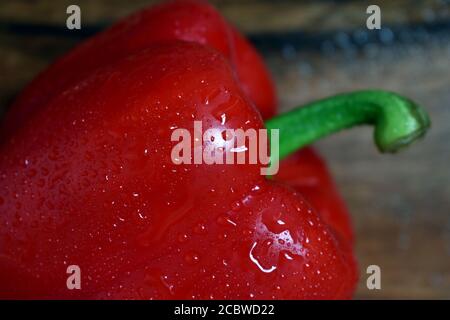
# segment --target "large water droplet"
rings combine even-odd
[[[252,262],[263,272],[266,273],[270,273],[274,271],[277,267],[273,265],[272,265],[268,267],[263,267],[262,265],[257,258],[253,255],[253,251],[255,248],[257,244],[257,242],[254,242],[249,252],[249,257]]]

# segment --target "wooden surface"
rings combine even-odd
[[[356,249],[361,271],[361,279],[356,298],[431,298],[450,299],[450,43],[450,34],[446,28],[450,19],[449,4],[444,1],[380,1],[384,23],[392,28],[379,33],[379,41],[355,44],[353,40],[355,30],[364,29],[366,1],[271,1],[214,1],[224,14],[257,41],[276,80],[282,109],[286,110],[300,103],[342,91],[366,88],[379,88],[397,91],[412,98],[425,106],[432,118],[433,126],[427,137],[412,148],[394,156],[377,154],[372,142],[370,128],[361,128],[339,134],[316,144],[329,164],[344,197],[352,213],[357,239]],[[65,10],[68,4],[77,3],[82,8],[83,28],[95,30],[152,1],[49,1],[22,1],[0,1],[0,109],[4,109],[25,84],[56,57],[80,41],[84,36],[65,32],[59,33],[50,28],[35,32],[10,26],[25,25],[43,25],[63,29],[66,17]],[[371,264],[380,265],[382,273],[382,291],[369,291],[365,286],[365,268]],[[402,37],[408,38],[408,34],[396,34],[405,26],[422,24],[428,27],[416,29],[408,41],[396,41]],[[321,39],[318,45],[311,44],[311,39]],[[285,43],[278,41],[274,46],[273,39],[287,39]]]

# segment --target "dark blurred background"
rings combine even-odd
[[[410,97],[426,107],[432,118],[433,126],[426,139],[410,149],[394,156],[378,154],[372,142],[372,131],[368,128],[361,128],[339,134],[318,143],[317,147],[328,162],[352,214],[357,237],[357,253],[361,270],[361,279],[356,298],[431,298],[450,299],[450,0],[398,0],[392,1],[328,0],[294,1],[218,0],[212,1],[227,18],[246,34],[262,53],[276,79],[281,110],[287,110],[298,104],[339,92],[365,88],[378,88],[396,91]],[[0,113],[3,113],[25,84],[54,59],[87,37],[101,30],[119,18],[156,1],[138,0],[77,0],[2,0],[0,4]],[[82,13],[82,29],[70,31],[65,28],[66,8],[71,4],[80,5]],[[382,289],[370,291],[365,286],[367,265],[379,264],[382,274]],[[382,30],[367,30],[366,25],[366,9],[372,3],[381,7]]]

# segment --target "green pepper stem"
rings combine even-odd
[[[408,99],[394,93],[377,90],[368,90],[337,95],[301,106],[266,121],[266,129],[279,129],[279,159],[284,158],[299,149],[314,142],[323,137],[347,128],[364,124],[374,125],[374,140],[380,152],[395,152],[407,146],[425,134],[430,125],[429,117],[423,109]]]

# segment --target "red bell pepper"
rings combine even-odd
[[[199,185],[193,189],[202,192],[208,188],[214,193],[213,199],[227,199],[236,193],[247,200],[234,202],[231,206],[231,211],[240,213],[235,219],[240,219],[242,224],[233,231],[223,231],[226,224],[238,227],[232,216],[219,216],[216,221],[219,226],[215,226],[219,231],[207,236],[202,240],[183,245],[173,242],[173,230],[186,228],[193,219],[189,214],[195,208],[203,216],[208,217],[206,210],[221,207],[226,211],[227,206],[202,199],[198,199],[198,195],[188,194],[169,197],[164,192],[177,190],[185,191],[179,183],[163,187],[162,182],[167,180],[168,166],[164,162],[165,158],[158,158],[164,169],[164,174],[158,176],[150,185],[162,189],[154,193],[151,188],[143,192],[148,196],[141,198],[140,192],[132,192],[134,202],[130,200],[130,195],[122,192],[125,185],[132,189],[146,189],[149,185],[148,179],[139,178],[138,174],[151,172],[155,177],[154,167],[146,163],[147,158],[142,159],[136,153],[136,147],[149,139],[142,132],[143,127],[148,128],[148,124],[135,124],[137,117],[144,119],[149,115],[142,115],[144,101],[154,102],[159,100],[151,99],[140,90],[126,110],[120,109],[121,102],[128,101],[125,96],[111,91],[111,105],[99,104],[100,96],[97,91],[108,92],[100,85],[94,84],[95,80],[107,79],[110,88],[118,88],[120,81],[125,81],[130,87],[137,82],[150,88],[156,85],[148,83],[151,79],[145,78],[145,74],[139,72],[144,68],[153,63],[152,58],[157,57],[166,63],[168,68],[172,68],[174,74],[181,78],[187,76],[182,67],[180,50],[193,51],[185,56],[207,61],[215,54],[205,52],[204,48],[188,47],[180,49],[185,44],[161,44],[173,39],[177,39],[209,45],[222,52],[231,64],[238,76],[239,84],[234,83],[235,91],[231,90],[231,95],[239,96],[241,89],[261,109],[266,116],[274,112],[275,96],[269,75],[256,51],[230,26],[209,5],[195,1],[177,1],[161,5],[137,14],[95,37],[61,59],[30,85],[15,105],[7,118],[10,125],[5,132],[12,137],[4,148],[11,148],[2,159],[2,169],[11,173],[8,166],[15,167],[14,162],[20,159],[16,156],[25,150],[24,145],[37,141],[38,145],[31,148],[36,153],[39,148],[46,150],[48,157],[37,161],[45,165],[41,173],[30,167],[30,159],[25,159],[21,169],[27,178],[18,180],[6,174],[2,175],[5,184],[0,201],[0,209],[5,212],[11,212],[4,215],[2,234],[4,240],[0,244],[1,253],[0,262],[0,282],[6,290],[5,297],[82,297],[86,298],[105,297],[155,298],[228,297],[235,298],[270,297],[293,298],[334,298],[350,297],[355,280],[354,262],[350,251],[352,234],[346,210],[335,189],[326,168],[318,157],[310,149],[304,149],[297,155],[283,162],[279,175],[274,179],[287,182],[306,197],[306,198],[321,215],[321,218],[313,214],[313,219],[321,219],[323,226],[318,226],[315,231],[307,232],[307,228],[298,228],[302,224],[293,229],[283,225],[283,232],[277,233],[270,227],[281,228],[273,223],[274,211],[278,210],[275,205],[264,203],[264,199],[271,195],[270,199],[279,200],[281,206],[296,200],[289,200],[291,191],[286,191],[278,186],[263,187],[267,182],[258,182],[257,187],[253,187],[255,194],[244,188],[238,189],[235,180],[230,173],[225,181],[232,182],[232,194],[213,184],[213,188],[208,184],[210,177],[196,179]],[[208,241],[217,242],[217,252],[221,254],[231,248],[236,248],[240,235],[242,239],[242,244],[233,257],[233,262],[227,272],[238,273],[222,288],[213,288],[215,275],[212,280],[205,279],[205,275],[193,273],[193,278],[188,281],[191,276],[190,272],[184,272],[186,279],[179,279],[177,267],[172,268],[162,267],[172,258],[171,253],[163,255],[161,248],[172,244],[178,253],[184,248],[184,255],[178,254],[178,258],[183,256],[185,264],[198,265],[201,260],[204,272],[208,269],[222,272],[222,278],[217,274],[217,279],[223,280],[223,266],[217,267],[217,262],[210,258],[200,260],[200,253],[190,249]],[[88,289],[81,292],[68,292],[65,287],[61,288],[61,284],[66,274],[56,276],[56,269],[43,270],[44,264],[48,263],[53,249],[57,251],[54,256],[55,260],[60,262],[59,266],[68,264],[69,259],[85,257],[82,263],[88,266],[89,278]],[[298,276],[301,268],[302,280],[298,279],[288,284],[284,279],[285,274],[280,274],[276,277],[268,276],[272,280],[282,278],[283,289],[276,287],[277,293],[273,293],[274,288],[266,289],[258,293],[249,293],[249,288],[229,289],[233,285],[238,286],[249,274],[253,285],[262,287],[267,278],[255,275],[254,271],[246,267],[245,253],[246,243],[250,239],[254,240],[249,253],[250,261],[263,272],[273,273],[276,269],[283,271],[287,270]],[[310,263],[292,263],[284,267],[283,254],[288,261],[296,251],[292,248],[286,248],[283,243],[273,244],[262,240],[263,237],[294,241],[298,250],[298,245],[305,249],[304,243],[309,244],[309,238],[319,234],[323,230],[325,238],[330,237],[334,240],[332,244],[326,244],[317,251],[311,250],[313,257],[299,255],[307,261],[314,261],[314,267],[310,271],[304,269],[310,267]],[[50,132],[39,119],[46,118],[45,114],[51,112],[52,108],[65,109],[60,113],[51,117],[55,121],[73,119],[72,125],[83,124],[91,124],[88,130],[71,135],[60,126],[58,130]],[[338,266],[336,272],[330,272],[336,279],[316,281],[310,272],[322,273],[317,268],[331,257],[319,257],[324,254],[324,250],[339,253],[340,259],[334,266]],[[235,113],[238,118],[244,116],[247,112],[232,112],[240,109],[242,104],[249,114],[255,111],[248,111],[248,103],[242,95],[242,100],[237,106],[228,101],[222,104],[211,114],[203,114],[199,117],[204,120],[212,116],[217,120],[218,112]],[[111,230],[110,222],[113,214],[119,214],[119,221],[129,217],[135,209],[140,219],[144,220],[151,216],[156,223],[147,221],[125,226],[118,231]],[[196,95],[191,94],[191,102],[197,102],[201,92],[194,84],[183,84],[182,86],[168,90],[161,90],[164,97],[174,106],[176,106],[175,95],[179,90],[188,92],[189,87]],[[212,90],[214,96],[224,88],[217,83],[231,83],[229,70],[223,71],[227,68],[222,61],[216,65],[212,62],[211,69],[221,70],[222,77],[213,77],[216,82],[216,90],[205,87],[203,91]],[[211,219],[207,219],[208,223],[201,222],[193,227],[193,234],[200,236],[211,226]],[[149,46],[153,43],[160,43],[161,48],[153,48],[146,52],[137,53],[138,61],[120,60]],[[82,110],[79,115],[72,112],[86,101],[90,101],[86,109],[80,108],[89,115],[96,114],[87,122]],[[80,161],[78,166],[67,162],[71,157],[65,153],[60,159],[58,152],[64,153],[68,151]],[[117,258],[121,263],[110,263],[109,267],[115,269],[102,275],[106,267],[102,258],[107,261]],[[118,176],[111,188],[103,188],[100,193],[98,186],[110,181],[114,174]],[[105,153],[98,141],[104,142],[103,147],[111,146],[117,157],[114,161],[113,156]],[[189,232],[178,233],[177,241],[184,244],[191,236]],[[132,144],[120,135],[128,136],[130,128],[134,131]],[[68,241],[75,241],[74,247],[69,249],[62,257],[62,248],[67,249]],[[92,237],[97,231],[98,241],[85,240],[85,232]],[[104,177],[105,181],[98,177],[98,171],[114,171]],[[91,217],[93,226],[82,225],[86,216]],[[50,219],[54,226],[45,226],[45,222],[39,222],[40,218]],[[138,237],[129,243],[132,233],[143,229]],[[37,243],[24,242],[23,238],[34,238],[37,232]],[[264,268],[264,262],[280,262],[280,267],[274,265]],[[162,257],[159,262],[148,263],[155,254]],[[175,48],[176,53],[170,58],[166,46]],[[137,76],[128,74],[129,69],[134,70],[144,78],[139,80]],[[30,137],[30,128],[35,127],[40,134]],[[95,127],[100,115],[104,115],[100,129]],[[196,170],[181,176],[186,178],[196,176]],[[97,134],[97,140],[89,141],[91,131]],[[224,240],[229,238],[233,244],[220,244],[218,240]],[[214,169],[203,167],[200,169],[214,175]],[[255,199],[251,209],[247,209],[248,199]],[[55,134],[60,136],[70,145],[65,147],[63,141],[55,138]],[[164,135],[164,128],[156,131],[159,137],[156,141],[161,139],[160,135]],[[248,180],[246,182],[253,181],[252,172],[246,172]],[[302,209],[308,211],[308,205],[300,200]],[[75,211],[85,205],[86,209],[84,214]],[[83,233],[76,235],[66,231],[69,226],[72,233],[78,230]],[[96,258],[91,255],[98,249],[102,252]],[[421,125],[426,128],[426,117],[422,116]],[[209,74],[211,70],[200,69],[199,77],[203,72]],[[127,163],[127,173],[121,172],[125,165],[119,163]],[[171,200],[177,203],[181,206],[170,207]],[[170,274],[175,275],[177,286],[170,278]],[[200,68],[195,63],[186,70]],[[418,119],[406,113],[405,119]],[[60,107],[67,102],[74,108]],[[194,285],[198,280],[205,285],[200,287]],[[303,293],[291,293],[294,288],[299,289]],[[82,98],[74,96],[79,90],[82,94]],[[117,202],[123,204],[124,208],[114,206]],[[73,222],[68,215],[75,212]],[[22,176],[17,169],[13,176]],[[73,148],[81,143],[85,148]],[[116,77],[119,73],[124,76],[122,80]],[[338,284],[348,282],[337,290]],[[148,157],[149,149],[145,148],[144,153]],[[156,70],[158,66],[148,66],[152,70]],[[393,102],[392,97],[382,103]],[[113,137],[120,138],[119,141],[112,142]],[[276,124],[280,121],[276,119],[269,123]],[[121,114],[118,120],[112,114]],[[36,195],[40,195],[39,201],[35,203]],[[97,200],[92,199],[88,195],[97,196]],[[147,203],[156,199],[151,207]],[[229,266],[225,258],[222,265]],[[236,169],[229,172],[239,173],[241,171]],[[22,191],[28,198],[20,197]],[[166,230],[170,230],[171,235],[165,235]],[[55,244],[62,244],[59,251]],[[144,111],[156,111],[153,107]],[[155,153],[161,150],[153,146]],[[370,119],[358,119],[358,121],[369,121]],[[275,193],[271,188],[281,189]],[[46,248],[43,243],[52,243]],[[371,93],[366,93],[365,98],[370,97]],[[118,181],[123,181],[123,185],[117,185]],[[252,218],[254,210],[259,212]],[[117,223],[112,223],[113,227],[117,229]],[[378,93],[379,98],[386,94]],[[175,69],[178,62],[180,70]],[[23,129],[14,129],[23,125]],[[184,168],[185,172],[189,172],[189,168]],[[66,200],[69,206],[63,206]],[[81,177],[74,177],[81,172]],[[216,194],[216,189],[223,191]],[[21,200],[11,200],[11,197],[16,198]],[[109,206],[109,199],[114,199]],[[299,218],[287,217],[288,220]],[[296,230],[296,237],[291,236]],[[315,249],[320,245],[310,246]],[[397,123],[402,120],[396,117]],[[91,281],[94,277],[99,281]],[[159,76],[165,78],[159,71]],[[51,211],[45,214],[43,210]],[[58,225],[58,231],[53,228]],[[304,289],[309,285],[309,291]],[[242,231],[245,236],[238,234]],[[315,111],[322,109],[315,107]],[[166,60],[162,57],[167,54]],[[302,239],[299,238],[302,230]],[[331,274],[327,267],[326,272]],[[47,148],[52,148],[51,153]],[[151,247],[150,253],[147,246]],[[258,125],[255,117],[254,122]],[[326,105],[322,103],[319,107]],[[114,98],[119,98],[116,102]]]
[[[166,2],[141,11],[123,20],[77,47],[52,65],[29,85],[16,101],[6,116],[0,129],[2,140],[6,139],[53,96],[81,79],[98,68],[146,47],[153,43],[176,39],[204,44],[219,50],[228,58],[237,74],[244,91],[256,105],[265,119],[276,113],[276,96],[270,75],[258,53],[213,7],[204,1],[188,0]],[[347,211],[334,186],[330,176],[321,160],[312,150],[306,148],[292,159],[282,162],[279,173],[274,179],[291,184],[306,197],[321,214],[330,226],[338,225],[335,229],[342,232],[344,237],[352,240],[352,232]]]
[[[257,129],[265,127],[260,115],[247,98],[223,55],[199,44],[174,41],[152,46],[101,68],[51,98],[2,146],[0,160],[0,270],[1,296],[9,298],[173,298],[250,299],[270,298],[289,299],[350,298],[353,292],[357,277],[353,255],[347,243],[335,235],[312,207],[294,190],[260,175],[261,164],[227,165],[200,165],[174,164],[171,160],[171,133],[174,128],[193,128],[193,120],[201,120],[206,128]],[[338,96],[313,103],[267,121],[266,128],[280,128],[280,154],[281,158],[329,133],[358,124],[366,123],[375,125],[375,139],[380,150],[393,152],[422,136],[429,124],[427,116],[412,102],[392,93],[369,91]],[[66,285],[66,267],[73,264],[80,266],[83,277],[82,290],[67,290]]]

